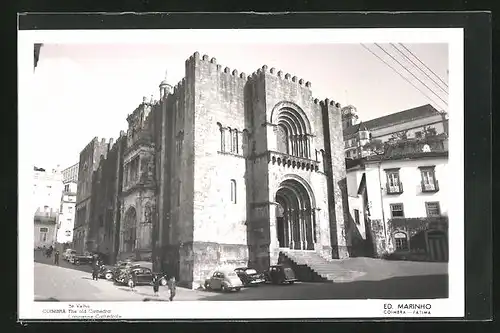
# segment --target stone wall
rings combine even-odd
[[[217,64],[214,58],[210,59],[206,56],[201,57],[196,53],[189,62],[194,69],[195,83],[194,138],[194,215],[194,226],[193,237],[194,241],[213,242],[247,245],[246,234],[246,215],[245,162],[241,144],[243,140],[242,133],[245,128],[244,105],[244,89],[247,77],[239,75],[237,71],[232,71]],[[234,179],[236,186],[236,202],[231,202],[231,183]],[[224,145],[221,144],[222,139],[226,139]],[[234,149],[229,148],[235,142]],[[236,138],[229,137],[230,133]]]
[[[351,245],[351,236],[347,233],[348,229],[346,224],[348,221],[348,204],[344,148],[340,106],[334,102],[327,99],[321,102],[323,117],[323,121],[325,141],[325,146],[328,180],[329,193],[330,203],[329,201],[330,225],[333,257],[341,259],[349,256],[349,249]]]

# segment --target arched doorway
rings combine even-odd
[[[432,230],[427,232],[428,249],[429,259],[432,261],[448,261],[448,245],[447,236],[445,232],[437,230]]]
[[[136,233],[137,215],[136,211],[134,207],[130,207],[125,213],[124,226],[123,240],[124,248],[124,252],[130,252],[134,251],[136,242]]]
[[[282,182],[276,194],[277,209],[276,213],[277,219],[276,224],[279,247],[300,250],[314,250],[314,244],[316,243],[315,222],[316,224],[313,204],[309,194],[305,187],[295,179],[289,179]]]

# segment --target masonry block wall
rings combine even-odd
[[[92,242],[88,244],[89,229],[91,221],[91,209],[92,187],[92,182],[93,172],[98,168],[101,155],[106,156],[107,150],[107,144],[105,140],[99,141],[96,136],[82,151],[80,154],[79,165],[79,174],[77,192],[76,214],[74,236],[74,243],[78,246],[74,249],[82,253],[85,251],[90,250],[94,245]]]
[[[247,261],[246,216],[245,161],[242,150],[243,132],[245,128],[244,105],[244,90],[247,77],[218,64],[215,59],[195,53],[187,64],[186,82],[193,83],[194,94],[193,125],[193,157],[194,161],[193,188],[193,240],[194,266],[193,277],[194,283],[202,283],[217,266],[224,263],[246,265]]]
[[[114,203],[115,249],[119,248],[119,230],[123,229],[127,207],[135,206],[137,214],[137,235],[135,240],[141,250],[149,252],[155,268],[177,278],[181,284],[194,288],[199,287],[214,270],[221,267],[249,266],[262,270],[278,262],[279,252],[288,248],[278,227],[285,226],[277,193],[287,186],[287,192],[280,192],[280,200],[296,200],[297,204],[286,212],[294,215],[294,242],[300,245],[299,250],[313,250],[325,257],[345,257],[348,253],[349,242],[343,231],[346,199],[344,151],[340,113],[337,106],[313,98],[310,83],[265,65],[250,76],[219,64],[216,59],[195,53],[185,63],[185,76],[173,89],[164,81],[160,84],[161,100],[143,103],[129,118],[129,133],[123,137],[122,151],[110,154],[109,159],[112,165],[119,159],[122,169],[134,153],[140,157],[140,187],[129,192],[118,174],[122,200]],[[94,147],[79,163],[82,168],[85,158],[93,159]],[[136,132],[142,133],[140,145],[134,145]],[[295,126],[296,132],[286,134],[286,126]],[[92,198],[98,200],[101,194],[93,193]],[[144,123],[142,116],[143,111],[148,114]]]
[[[347,186],[344,149],[342,124],[340,106],[334,102],[327,99],[321,103],[323,115],[326,155],[328,157],[327,164],[328,173],[330,177],[328,184],[329,190],[330,207],[329,212],[332,216],[330,219],[330,225],[333,255],[340,259],[348,257],[351,244],[350,236],[347,224],[349,220],[348,215],[348,207]]]

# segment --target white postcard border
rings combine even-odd
[[[465,312],[464,281],[464,180],[464,64],[463,29],[448,28],[444,29],[309,29],[235,30],[104,30],[18,31],[18,83],[19,157],[18,196],[19,200],[18,217],[18,284],[23,287],[18,289],[18,312],[20,320],[39,319],[76,319],[68,314],[68,308],[86,304],[91,309],[107,309],[111,313],[94,315],[93,319],[217,319],[248,318],[376,318],[423,317],[428,316],[409,311],[405,313],[388,313],[388,307],[396,310],[399,304],[430,304],[430,317],[463,317]],[[449,143],[450,197],[453,207],[449,214],[449,298],[429,300],[345,300],[263,301],[216,301],[142,302],[140,312],[128,302],[34,302],[34,268],[32,214],[32,170],[34,163],[30,157],[31,140],[37,139],[30,136],[30,113],[36,112],[36,102],[30,98],[33,78],[33,43],[100,44],[147,43],[158,44],[158,40],[173,43],[209,44],[236,43],[310,44],[317,43],[387,43],[391,42],[414,43],[449,43],[449,126],[451,139]]]

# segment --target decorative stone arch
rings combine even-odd
[[[311,204],[312,208],[316,208],[316,200],[313,189],[312,188],[308,182],[303,178],[295,174],[285,174],[282,178],[280,184],[283,184],[286,180],[291,179],[295,180],[303,186],[307,192],[311,201]]]
[[[277,146],[279,151],[287,154],[305,158],[311,158],[312,152],[311,146],[312,141],[311,138],[313,131],[309,119],[304,111],[297,105],[291,102],[283,101],[276,105],[271,112],[270,121],[271,124],[276,125],[277,135]]]
[[[314,131],[314,129],[310,122],[308,117],[301,107],[294,103],[289,101],[281,101],[274,106],[271,112],[270,119],[270,123],[275,124],[276,125],[282,110],[291,110],[295,111],[297,116],[300,116],[304,122],[305,128],[307,134],[312,134]]]
[[[276,220],[276,229],[279,247],[287,247],[298,250],[314,250],[317,239],[316,232],[316,221],[315,210],[316,202],[311,187],[300,177],[293,175],[286,175],[276,190],[275,201],[277,203]]]

